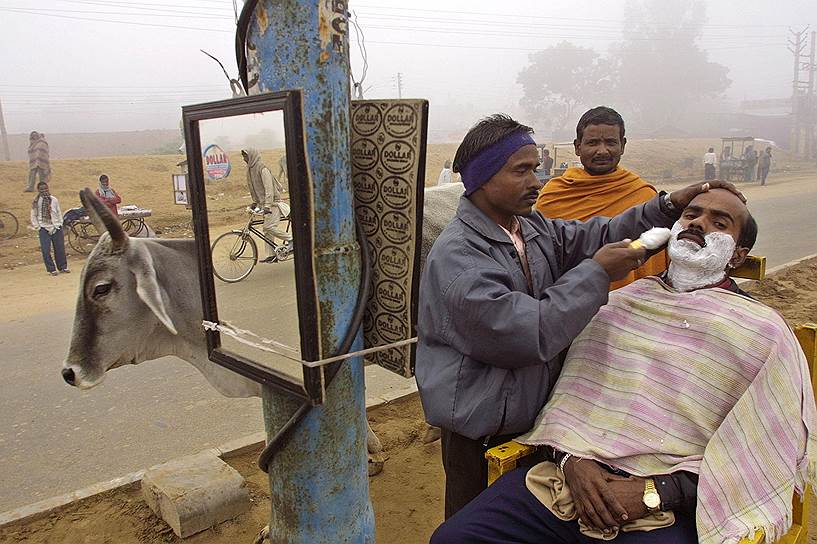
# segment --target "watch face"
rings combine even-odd
[[[644,504],[649,508],[655,508],[659,507],[660,503],[660,495],[656,492],[651,492],[645,494],[643,498]]]

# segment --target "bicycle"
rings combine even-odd
[[[291,257],[293,253],[292,246],[288,244],[279,244],[269,238],[257,227],[264,224],[263,211],[247,207],[249,218],[247,224],[243,229],[226,232],[215,239],[211,246],[212,262],[214,275],[219,279],[228,283],[234,283],[243,280],[251,273],[258,261],[258,248],[252,234],[258,237],[273,248],[273,262],[281,262]],[[284,204],[280,207],[282,215],[281,220],[286,222],[286,232],[290,231],[291,219],[288,207]]]
[[[0,211],[0,240],[5,240],[13,238],[17,233],[19,229],[19,223],[16,217],[11,212],[3,210],[4,211]]]

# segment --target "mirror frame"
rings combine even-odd
[[[305,361],[319,360],[318,307],[314,258],[314,229],[313,190],[306,162],[305,132],[303,124],[302,93],[299,89],[283,91],[186,106],[182,109],[188,164],[188,197],[193,213],[193,223],[199,265],[198,270],[204,320],[219,323],[211,252],[202,153],[199,126],[200,121],[282,110],[287,160],[287,182],[289,191],[294,245],[294,268],[300,338],[301,358]],[[303,366],[303,383],[288,375],[245,357],[222,349],[220,332],[207,330],[206,335],[208,356],[210,360],[245,377],[298,399],[320,404],[323,400],[323,369]]]

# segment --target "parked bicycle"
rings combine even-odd
[[[0,239],[5,240],[13,238],[17,233],[19,229],[19,223],[16,217],[11,212],[3,210],[4,211],[0,211]]]
[[[248,208],[249,218],[245,228],[228,232],[221,235],[212,243],[211,248],[213,271],[216,277],[225,282],[234,283],[242,280],[250,274],[258,261],[258,248],[253,236],[254,235],[273,248],[274,261],[279,262],[289,259],[293,254],[292,246],[288,244],[281,244],[267,237],[260,228],[264,222],[264,212],[258,209]],[[282,216],[281,221],[286,223],[286,231],[289,232],[291,224],[289,208],[285,203],[279,203]]]

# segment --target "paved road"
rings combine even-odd
[[[73,312],[62,310],[32,318],[0,319],[0,366],[4,375],[0,383],[0,475],[0,511],[67,492],[262,430],[260,406],[258,399],[226,399],[217,394],[191,366],[173,357],[112,371],[100,387],[83,392],[64,385],[58,371],[67,348]],[[817,232],[817,190],[788,195],[770,191],[750,201],[762,230],[754,253],[767,256],[771,267],[817,251],[812,233]],[[241,304],[249,304],[266,274],[277,273],[274,265],[266,265],[237,287],[231,286]],[[385,386],[369,384],[368,394],[375,394]]]

